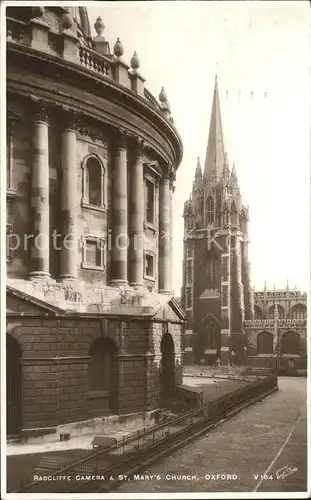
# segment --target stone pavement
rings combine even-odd
[[[118,493],[158,493],[233,492],[307,492],[307,455],[306,378],[279,377],[279,391],[271,395],[255,405],[249,407],[211,431],[207,435],[147,470],[144,475],[154,475],[152,479],[136,479],[132,478],[118,489]],[[299,498],[307,498],[307,494],[301,494]]]

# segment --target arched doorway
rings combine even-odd
[[[6,380],[7,418],[7,435],[15,435],[20,433],[21,427],[21,358],[20,347],[18,343],[11,335],[6,335]]]
[[[161,343],[161,373],[160,377],[161,387],[161,394],[162,404],[167,400],[174,397],[175,391],[175,352],[173,339],[170,333],[165,333],[162,338]]]
[[[207,315],[202,321],[199,327],[196,346],[196,357],[198,364],[203,362],[208,365],[213,365],[216,363],[217,357],[220,357],[221,343],[220,328],[220,324],[218,320],[212,315]]]
[[[257,339],[257,355],[262,355],[273,354],[273,336],[271,333],[267,332],[262,332],[258,334]]]
[[[117,345],[110,339],[98,338],[91,346],[89,352],[90,359],[88,369],[89,391],[92,394],[96,395],[95,403],[94,404],[98,409],[111,411],[116,410],[117,404],[118,381],[117,358]],[[95,406],[93,409],[96,410]]]
[[[299,355],[300,353],[300,337],[298,333],[294,331],[287,331],[289,332],[285,332],[282,336],[281,343],[281,354],[284,355]]]

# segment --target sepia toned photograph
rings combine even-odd
[[[1,456],[2,499],[37,498],[83,498],[83,493],[95,498],[193,498],[308,498],[308,413],[310,238],[310,4],[305,0],[289,1],[58,1],[7,1],[1,4],[1,70]]]

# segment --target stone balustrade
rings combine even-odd
[[[275,319],[266,319],[262,320],[258,319],[253,319],[255,320],[248,320],[244,321],[244,327],[249,328],[262,328],[260,329],[269,328],[273,328],[275,324]],[[307,319],[278,319],[277,322],[278,327],[283,328],[281,327],[291,328],[304,327],[306,324]]]
[[[112,54],[104,55],[81,43],[79,39],[69,30],[65,30],[62,32],[57,32],[51,28],[45,23],[35,18],[30,24],[7,17],[7,37],[8,47],[10,43],[25,45],[30,47],[52,55],[57,56],[75,63],[94,72],[95,73],[116,82],[138,94],[147,101],[150,105],[158,110],[168,122],[172,122],[171,116],[150,92],[144,88],[144,80],[137,70],[134,70],[121,59]],[[34,43],[34,39],[40,40],[39,44]],[[119,76],[122,69],[122,77]]]
[[[86,46],[80,45],[79,48],[79,56],[81,65],[87,68],[108,78],[112,78],[111,62],[109,59]]]
[[[302,292],[299,290],[285,290],[281,291],[275,290],[269,290],[265,292],[263,291],[254,291],[254,297],[255,301],[258,301],[266,299],[274,300],[278,299],[281,300],[285,300],[289,298],[293,299],[297,299],[306,300],[307,298],[307,294],[306,292]]]

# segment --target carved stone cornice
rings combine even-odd
[[[8,43],[9,59],[9,69],[7,75],[7,84],[9,91],[14,88],[22,93],[29,92],[30,83],[21,80],[19,69],[28,71],[30,74],[48,78],[51,82],[48,88],[44,86],[44,94],[50,94],[49,100],[57,100],[76,101],[81,98],[79,105],[88,114],[94,118],[104,122],[111,126],[117,126],[121,122],[126,123],[126,128],[132,133],[142,135],[149,142],[152,149],[158,153],[159,158],[170,161],[177,166],[180,162],[182,157],[182,145],[180,136],[174,126],[166,120],[162,113],[145,98],[114,82],[113,79],[109,80],[94,72],[87,71],[82,65],[76,64],[70,66],[60,58],[51,58],[49,54],[37,53],[38,51],[29,51],[28,47],[20,44]],[[59,88],[59,82],[55,82],[55,75],[58,70],[60,76],[59,80],[63,86],[67,86],[71,89],[65,98]],[[81,97],[83,92],[86,92],[86,98]]]
[[[79,119],[79,114],[75,111],[71,109],[64,106],[62,106],[61,109],[61,114],[63,130],[69,130],[77,132],[78,130],[80,120]]]
[[[107,140],[106,136],[102,131],[90,126],[83,124],[81,118],[78,122],[77,128],[77,132],[82,136],[86,136],[90,137],[91,140],[95,141],[99,141],[105,144]]]
[[[17,115],[9,110],[7,112],[7,132],[10,136],[14,131],[16,125],[17,125],[21,118]]]
[[[128,144],[129,138],[130,140],[130,135],[128,131],[125,129],[121,127],[116,127],[114,134],[114,142],[116,150],[127,150]]]
[[[134,144],[133,153],[135,158],[142,158],[143,156],[145,146],[146,142],[142,138],[138,137],[135,137],[133,142]]]
[[[175,191],[175,179],[170,178],[170,189],[172,192],[173,194]]]

